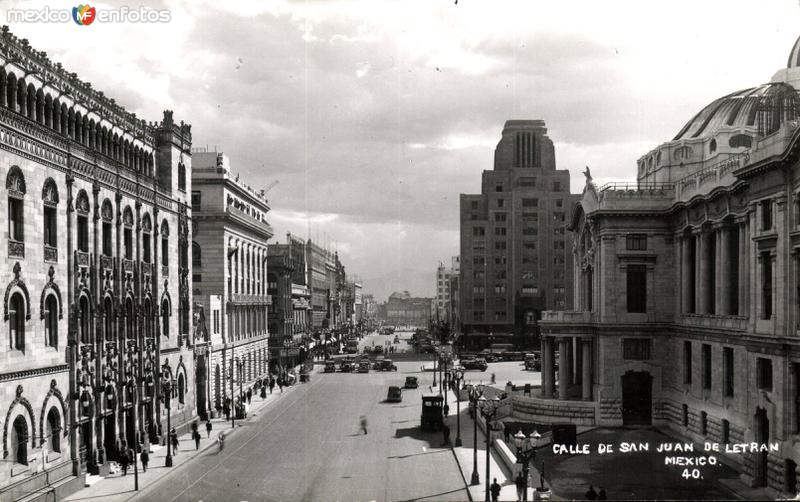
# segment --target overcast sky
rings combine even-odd
[[[648,2],[496,0],[345,1],[143,2],[91,3],[99,10],[121,5],[171,9],[169,23],[13,24],[10,29],[145,120],[160,120],[163,109],[174,109],[176,118],[192,124],[194,146],[215,146],[226,153],[245,182],[257,188],[280,181],[269,193],[275,240],[283,242],[288,231],[335,244],[349,273],[357,274],[381,302],[392,290],[407,290],[416,295],[433,295],[435,267],[459,252],[458,194],[480,192],[480,171],[492,168],[493,151],[506,119],[545,119],[556,150],[557,167],[572,171],[572,191],[582,190],[584,165],[590,165],[596,182],[632,178],[637,158],[674,135],[701,108],[717,97],[769,81],[775,71],[785,66],[791,46],[800,34],[798,0]],[[60,8],[57,2],[3,2],[2,8]]]

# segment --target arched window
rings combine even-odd
[[[169,301],[165,298],[162,302],[161,314],[162,318],[162,335],[165,337],[169,337],[169,323],[170,305]]]
[[[151,239],[152,226],[150,216],[146,213],[143,218],[142,223],[142,258],[145,263],[151,263],[152,240]]]
[[[10,439],[10,445],[12,449],[14,461],[19,464],[28,465],[28,448],[29,434],[27,422],[22,415],[18,415],[13,422],[12,435]]]
[[[43,229],[45,252],[45,259],[56,262],[57,258],[56,250],[57,246],[57,206],[59,202],[59,196],[57,186],[52,178],[48,178],[44,183],[42,192],[43,208]]]
[[[178,166],[178,186],[179,190],[186,191],[186,178],[187,174],[185,165],[181,162]]]
[[[58,348],[58,302],[55,294],[49,294],[45,301],[45,310],[43,313],[45,332],[45,342],[47,346]]]
[[[80,332],[79,336],[81,343],[86,344],[92,343],[91,324],[91,315],[89,301],[86,295],[81,295],[79,302],[79,328]]]
[[[161,249],[162,265],[166,267],[169,265],[169,227],[167,221],[163,219],[161,227]]]
[[[192,264],[193,268],[202,268],[202,262],[201,249],[199,243],[192,241]]]
[[[180,404],[185,404],[185,397],[186,387],[184,373],[180,372],[178,378],[178,394],[177,396]]]
[[[47,443],[50,451],[55,452],[61,452],[61,444],[60,440],[61,434],[61,415],[56,407],[52,407],[48,413],[47,418],[47,426],[46,433]]]
[[[77,215],[77,247],[80,252],[89,252],[89,216],[90,206],[88,196],[84,190],[80,190],[76,199],[76,203],[75,207]]]
[[[135,326],[135,312],[133,302],[131,298],[127,297],[125,301],[125,313],[126,339],[136,339]]]
[[[114,321],[113,304],[111,299],[109,296],[105,296],[103,304],[104,328],[104,336],[106,341],[114,341]]]
[[[23,202],[26,191],[25,179],[20,168],[12,165],[7,176],[6,186],[8,194],[8,221],[9,251],[12,256],[24,257],[24,206]]]
[[[18,291],[13,293],[9,301],[9,324],[10,346],[13,349],[19,350],[24,352],[25,348],[25,321],[26,313],[25,306],[26,304],[23,295]]]
[[[17,90],[17,82],[16,77],[14,73],[10,73],[7,77],[6,82],[6,103],[9,109],[13,111],[17,111],[18,109],[16,96]]]
[[[711,154],[715,153],[717,148],[717,144],[716,139],[712,139],[709,144],[709,151]]]
[[[123,222],[124,226],[123,235],[124,259],[133,260],[133,247],[132,236],[133,228],[132,230],[133,222],[133,213],[128,205],[123,212]]]
[[[102,204],[101,208],[102,226],[102,254],[109,257],[113,255],[112,243],[113,235],[113,208],[109,199],[105,199]]]

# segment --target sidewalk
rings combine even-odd
[[[469,401],[461,401],[461,431],[462,447],[453,446],[453,450],[465,480],[468,485],[471,480],[474,464],[473,454],[474,422],[469,415]],[[491,450],[489,466],[489,483],[491,484],[495,477],[501,486],[500,501],[517,501],[516,486],[514,480],[515,473],[510,472],[500,458],[493,443]],[[480,484],[468,486],[471,499],[475,501],[482,501],[485,497],[486,478],[486,436],[478,423],[477,432],[477,468]],[[445,419],[451,430],[451,436],[454,446],[457,435],[457,422],[456,415],[452,414]],[[532,466],[529,470],[529,479],[533,480],[533,485],[539,487],[539,471]],[[455,392],[450,392],[449,396],[452,400],[448,399],[451,411],[457,411]],[[527,498],[528,502],[534,500],[534,488],[529,484]],[[556,495],[552,494],[551,500],[557,500]],[[550,485],[545,480],[545,487],[549,489]]]
[[[137,454],[139,492],[134,490],[134,472],[133,465],[129,466],[128,475],[122,475],[121,471],[102,478],[97,476],[87,476],[86,487],[74,493],[64,500],[69,501],[85,501],[122,502],[131,499],[162,478],[168,475],[181,465],[190,461],[209,448],[218,448],[217,443],[218,434],[223,431],[226,436],[236,432],[230,428],[230,421],[223,417],[211,419],[212,427],[211,436],[207,437],[204,421],[197,420],[201,437],[199,448],[196,448],[190,432],[180,436],[178,452],[172,456],[173,468],[164,467],[168,448],[155,444],[150,444],[150,459],[147,471],[142,473],[142,466]],[[285,387],[282,394],[276,385],[272,395],[268,390],[265,398],[253,396],[248,417],[242,420],[236,420],[237,430],[241,423],[251,420],[266,407],[292,392],[295,387],[302,385],[298,382],[289,387]],[[316,367],[312,373],[317,373]]]

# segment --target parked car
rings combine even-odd
[[[358,368],[358,372],[361,373],[368,373],[370,369],[370,362],[367,360],[363,360],[359,363]]]
[[[376,354],[382,354],[383,352],[383,346],[379,345],[377,345],[373,348],[373,352]]]
[[[414,389],[418,388],[418,381],[417,377],[412,376],[408,376],[405,380],[404,388],[409,389],[414,388]]]
[[[345,360],[341,362],[340,367],[340,371],[345,372],[352,372],[354,368],[353,362],[348,360]]]
[[[438,395],[430,395],[428,396],[422,396],[422,409],[420,421],[421,429],[424,430],[440,430],[443,425],[443,415],[442,411],[444,398]]]
[[[477,370],[484,371],[488,368],[488,364],[486,362],[483,358],[474,358],[476,359],[462,360],[460,365],[466,370]]]
[[[541,371],[541,357],[540,353],[529,353],[525,355],[525,369],[531,371]]]
[[[329,372],[335,372],[336,370],[336,366],[334,361],[326,361],[325,364],[324,368],[324,372],[328,373]]]
[[[388,390],[386,401],[389,402],[402,402],[402,392],[399,386],[390,386]]]
[[[397,367],[393,363],[392,359],[381,359],[375,363],[380,363],[376,369],[383,371],[397,371]]]

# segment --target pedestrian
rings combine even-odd
[[[362,415],[360,418],[360,427],[362,431],[363,431],[366,436],[367,432],[367,420],[366,416]]]
[[[223,406],[223,411],[226,418],[226,421],[230,419],[230,411],[231,413],[230,404],[230,399],[228,398],[227,397]]]
[[[143,472],[146,472],[148,463],[149,461],[149,454],[147,448],[143,448],[141,454],[140,453],[140,458],[143,468]]]
[[[491,384],[495,384],[496,382],[496,377],[495,373],[492,373],[491,376]]]
[[[492,483],[490,487],[492,502],[497,502],[498,500],[499,495],[501,491],[501,487],[498,483],[496,478],[494,478]]]
[[[218,436],[219,451],[222,452],[224,448],[225,438],[224,433],[222,432],[220,432]]]
[[[589,500],[596,500],[598,496],[597,492],[594,489],[592,485],[590,485],[590,486],[586,493],[585,494],[586,499]]]
[[[526,481],[524,477],[520,471],[515,478],[515,482],[517,493],[517,502],[521,502],[524,498],[526,487]]]
[[[210,434],[212,430],[212,424],[209,419],[206,423],[207,438],[210,438]]]
[[[270,395],[271,393],[272,395],[275,384],[275,378],[272,376],[271,375],[269,382]]]
[[[283,392],[283,387],[285,383],[283,379],[283,377],[279,377],[277,382],[281,393]]]
[[[508,427],[507,428],[505,422],[501,421],[500,422],[501,426],[502,426],[504,437],[506,444],[509,444],[510,435],[510,431]]]
[[[597,500],[607,500],[607,497],[605,489],[601,486],[599,490],[598,496]]]
[[[449,407],[446,403],[443,407],[443,413],[444,417],[447,417],[449,413]]]
[[[446,446],[450,444],[450,430],[449,426],[445,423],[444,422],[442,427],[443,437],[443,441],[444,441],[442,446]]]
[[[130,461],[129,452],[126,442],[123,441],[121,445],[120,463],[122,468],[123,476],[127,475],[127,472]]]
[[[252,399],[252,390],[250,387],[247,392],[247,400],[248,404],[250,404]]]
[[[263,399],[267,398],[266,397],[266,388],[267,388],[266,384],[263,384],[260,389],[260,397]]]
[[[196,430],[192,432],[194,441],[195,441],[196,446],[196,450],[199,450],[199,446],[201,438],[200,432]]]
[[[173,456],[177,455],[179,445],[179,441],[177,433],[175,428],[173,427],[170,433],[170,439],[172,444],[173,450]]]

